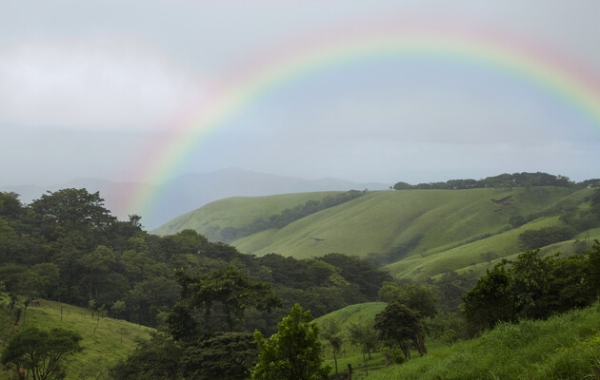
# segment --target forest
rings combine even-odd
[[[533,173],[524,172],[509,174],[507,173],[478,180],[472,179],[456,179],[443,182],[438,182],[420,183],[415,185],[411,185],[405,182],[398,182],[392,187],[396,190],[423,189],[442,189],[455,190],[481,188],[513,188],[543,186],[552,186],[572,188],[580,188],[596,187],[600,186],[600,179],[591,179],[578,182],[571,181],[568,177],[540,172]]]

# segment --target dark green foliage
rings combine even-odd
[[[589,264],[589,280],[590,286],[595,290],[597,298],[600,294],[600,241],[595,240],[594,245],[587,251]]]
[[[79,343],[83,339],[79,334],[73,331],[57,328],[48,331],[44,331],[34,327],[29,327],[14,335],[9,341],[3,352],[0,361],[4,364],[13,364],[18,368],[20,367],[26,370],[33,380],[41,380],[64,379],[66,375],[64,369],[65,360],[70,356],[83,350]]]
[[[215,335],[214,337],[201,341],[196,345],[189,345],[183,351],[181,360],[183,376],[190,379],[207,380],[219,379],[228,380],[241,380],[249,378],[251,369],[256,365],[258,354],[258,348],[252,334],[248,333],[235,333],[229,332]]]
[[[376,315],[374,327],[379,331],[380,338],[392,346],[396,344],[401,348],[405,357],[410,359],[410,345],[413,344],[417,346],[421,355],[426,353],[424,342],[425,330],[422,321],[422,315],[417,311],[410,308],[400,300],[396,300],[388,304],[388,305],[382,312]]]
[[[516,228],[522,225],[523,225],[528,221],[521,215],[514,215],[509,218],[509,224],[514,228]]]
[[[322,257],[321,260],[341,269],[340,275],[345,279],[358,285],[360,292],[366,296],[368,301],[377,299],[377,294],[384,281],[391,281],[391,276],[386,272],[378,269],[368,260],[352,256],[335,253],[331,253]]]
[[[412,189],[415,187],[405,182],[397,182],[393,187],[393,189],[398,190],[405,190]]]
[[[574,257],[562,258],[556,255],[541,258],[538,251],[528,251],[518,256],[515,261],[504,261],[495,266],[479,279],[475,287],[463,297],[465,318],[476,331],[491,328],[500,322],[513,322],[519,319],[545,319],[552,315],[565,312],[574,308],[589,306],[599,294],[597,273],[600,269],[600,262],[597,258],[600,250],[600,243],[596,242],[591,250]]]
[[[454,271],[448,271],[441,276],[437,281],[433,282],[439,298],[438,306],[440,310],[451,313],[458,312],[459,306],[462,302],[462,296],[475,285],[477,279],[472,276],[469,276],[465,274],[459,274]]]
[[[143,345],[124,363],[119,364],[111,373],[123,372],[118,379],[135,379],[148,377],[137,377],[139,372],[153,378],[175,378],[212,379],[246,379],[256,361],[257,348],[251,334],[233,330],[240,326],[248,309],[268,311],[280,305],[281,301],[270,289],[271,284],[253,280],[234,267],[229,266],[206,275],[189,275],[182,269],[176,270],[176,277],[181,288],[181,300],[173,306],[165,321],[172,340],[164,337],[156,337],[155,341],[161,346]],[[165,364],[156,364],[156,370],[146,365],[145,361],[155,361],[165,356]],[[176,351],[178,355],[171,355],[170,349]]]
[[[174,235],[162,237],[150,235],[141,230],[141,218],[133,214],[128,221],[118,221],[104,208],[102,199],[98,193],[90,193],[83,189],[65,189],[44,195],[29,206],[22,205],[15,194],[0,193],[0,274],[6,288],[16,301],[19,297],[39,297],[84,306],[92,302],[99,308],[104,307],[112,315],[149,326],[159,326],[161,313],[167,313],[178,300],[180,287],[173,275],[175,269],[182,269],[187,276],[198,278],[231,265],[245,273],[251,273],[250,280],[271,282],[279,295],[288,297],[284,302],[287,308],[300,301],[316,315],[321,315],[352,303],[374,300],[382,278],[388,279],[384,273],[341,254],[335,262],[343,264],[342,268],[322,260],[298,260],[275,255],[259,258],[239,253],[234,247],[220,243],[211,243],[203,236],[192,230],[184,230]],[[258,326],[266,333],[275,331],[276,322],[284,315],[280,312],[271,314],[253,309],[249,319],[242,323],[237,316],[227,310],[230,306],[217,302],[210,318],[192,312],[193,318],[212,327],[238,325],[250,332]],[[323,199],[322,203],[307,203],[302,210],[314,212],[318,207],[330,207],[363,194],[363,192],[348,192]]]
[[[423,236],[422,235],[418,235],[403,243],[397,245],[393,247],[387,252],[381,255],[377,258],[379,267],[395,262],[403,258],[413,250],[419,243]]]
[[[322,380],[327,379],[329,368],[322,366],[322,347],[319,338],[319,327],[312,321],[312,317],[309,311],[304,311],[297,303],[291,310],[290,314],[283,319],[278,325],[278,332],[266,340],[261,333],[257,330],[254,335],[259,348],[259,355],[258,362],[252,373],[252,379],[261,380]]]
[[[168,327],[169,332],[175,341],[188,341],[193,342],[201,338],[197,322],[191,314],[189,305],[179,302],[172,308],[165,321]]]
[[[425,345],[426,321],[436,316],[438,311],[437,307],[438,297],[432,288],[425,285],[410,284],[398,285],[387,281],[379,292],[380,299],[390,302],[384,311],[376,316],[375,328],[379,330],[381,338],[388,341],[394,341],[399,344],[406,358],[410,358],[410,353],[408,347],[409,342],[415,345],[421,356],[427,352]]]
[[[269,254],[257,259],[260,270],[256,270],[257,276],[264,280],[273,282],[275,292],[281,297],[286,308],[291,308],[295,303],[299,303],[311,311],[312,316],[317,317],[351,304],[377,300],[377,292],[382,283],[391,279],[388,273],[377,268],[368,260],[341,254],[330,254],[318,259],[299,260],[292,257],[285,257],[275,254]],[[280,313],[273,313],[273,315],[263,315],[263,319],[268,321],[273,325],[285,315]],[[276,331],[267,329],[260,331],[272,333]]]
[[[525,250],[530,250],[540,248],[555,243],[572,239],[576,234],[576,230],[571,227],[565,226],[550,226],[552,227],[547,227],[537,230],[527,230],[520,234],[518,238],[521,248]]]
[[[476,326],[482,329],[490,328],[501,321],[514,321],[516,318],[516,314],[514,298],[510,285],[510,275],[504,265],[496,265],[492,269],[487,271],[485,276],[480,278],[474,288],[467,293],[463,298],[464,304],[464,312],[467,320],[472,326]]]
[[[219,302],[223,316],[226,321],[230,331],[234,331],[236,324],[243,321],[246,309],[250,307],[263,311],[269,311],[277,307],[281,307],[281,300],[272,292],[270,283],[252,280],[237,269],[230,266],[224,269],[215,271],[208,275],[197,277],[188,276],[181,269],[176,272],[177,279],[181,287],[181,297],[188,308],[202,310],[207,315],[214,311],[213,305]]]
[[[181,379],[180,373],[182,369],[180,361],[182,353],[182,348],[168,337],[155,333],[149,341],[140,342],[133,353],[125,360],[120,362],[108,372],[113,380],[136,380],[159,379]]]
[[[580,232],[600,226],[600,189],[596,189],[589,198],[590,204],[590,208],[577,208],[574,206],[569,207],[560,214],[560,219],[562,222]]]
[[[479,188],[504,188],[525,187],[548,186],[565,187],[570,188],[578,186],[582,188],[587,187],[589,183],[576,184],[568,179],[570,178],[563,176],[556,176],[541,172],[533,173],[521,172],[523,173],[504,174],[479,180],[465,179],[449,180],[445,182],[427,183],[422,183],[415,185],[411,185],[404,182],[399,182],[394,185],[394,189],[398,190],[417,189],[440,189],[457,190]]]
[[[70,231],[78,231],[85,239],[88,248],[102,243],[104,233],[111,229],[116,220],[104,206],[104,201],[100,196],[98,192],[91,194],[84,189],[75,189],[71,188],[45,194],[39,199],[32,202],[30,206],[39,219],[43,236],[49,239],[61,237]]]
[[[26,266],[13,264],[5,264],[0,267],[0,280],[4,283],[5,289],[12,297],[27,296],[31,297],[35,295],[36,291],[34,279],[31,276],[30,272]]]
[[[24,211],[21,203],[16,193],[10,193],[0,192],[0,217],[3,217],[9,220],[14,220],[18,218]]]
[[[600,206],[600,188],[597,189],[595,190],[591,198],[591,206],[594,207],[596,206]],[[600,187],[600,185],[598,186],[599,187]]]

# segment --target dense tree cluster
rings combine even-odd
[[[589,250],[575,256],[563,257],[556,255],[540,257],[539,251],[528,251],[520,255],[513,261],[504,260],[489,270],[463,298],[465,316],[470,325],[477,330],[491,328],[501,321],[512,322],[522,319],[544,319],[554,314],[591,305],[600,294],[600,242],[596,241],[595,245]]]
[[[103,200],[98,193],[89,193],[84,189],[66,189],[49,193],[27,205],[22,204],[15,193],[0,193],[0,278],[5,288],[15,300],[39,297],[104,310],[111,316],[151,326],[158,326],[161,316],[170,311],[179,299],[181,283],[174,275],[176,269],[182,269],[186,276],[197,277],[232,266],[246,274],[254,281],[271,282],[273,290],[283,301],[285,309],[297,302],[310,309],[316,317],[351,303],[376,300],[378,287],[390,277],[365,260],[341,255],[330,255],[322,259],[298,260],[273,254],[260,258],[239,253],[234,247],[221,243],[212,243],[191,229],[160,238],[142,231],[139,216],[131,216],[128,221],[118,221],[103,205]],[[284,316],[284,311],[269,314],[260,310],[251,310],[246,319],[239,322],[250,332],[261,323],[268,334],[275,331],[276,322]],[[327,201],[333,203],[354,195],[344,193]]]
[[[551,226],[535,230],[527,230],[520,234],[519,234],[518,238],[521,249],[526,250],[531,250],[541,248],[548,245],[559,242],[572,239],[578,232],[573,228],[568,226]]]
[[[572,188],[577,188],[600,187],[600,179],[592,179],[577,183],[572,181],[567,177],[558,175],[558,176],[540,172],[533,173],[521,172],[523,173],[503,174],[478,180],[470,179],[459,179],[449,180],[445,182],[421,183],[415,185],[411,185],[405,182],[399,182],[394,185],[394,190],[425,189],[436,189],[455,190],[481,188],[516,188],[546,186],[552,186]]]

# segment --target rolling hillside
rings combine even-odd
[[[312,200],[320,200],[328,195],[334,194],[338,192],[311,192],[307,193],[289,194],[255,197],[234,197],[212,202],[198,209],[180,216],[151,232],[162,236],[176,233],[184,229],[194,229],[212,241],[218,241],[220,232],[227,227],[239,228],[249,224],[256,218],[267,218],[271,215],[279,213],[284,210]]]
[[[339,205],[316,212],[280,228],[273,228],[237,239],[232,242],[241,252],[262,255],[273,252],[298,258],[308,258],[336,252],[364,257],[374,253],[387,255],[391,263],[387,267],[395,277],[416,279],[430,277],[448,270],[483,271],[493,260],[516,254],[520,251],[518,237],[523,231],[563,224],[558,217],[564,210],[589,207],[588,197],[592,194],[592,189],[578,190],[560,187],[533,187],[509,189],[428,190],[387,191],[373,192]],[[192,228],[214,240],[218,240],[218,232],[228,227],[239,228],[257,218],[263,218],[312,199],[325,196],[329,193],[306,193],[272,197],[248,198],[235,198],[214,202],[176,219],[160,228],[156,233],[174,233],[186,228]],[[576,235],[575,240],[600,238],[600,230],[596,229]],[[514,217],[522,217],[524,224],[515,228]],[[572,242],[567,242],[556,246],[567,251]]]
[[[118,360],[126,358],[135,347],[138,339],[148,339],[153,329],[124,321],[107,318],[99,318],[96,312],[92,318],[91,311],[71,305],[42,300],[40,307],[30,306],[21,316],[19,323],[21,328],[31,326],[46,330],[54,328],[60,328],[77,331],[83,338],[81,344],[83,351],[69,359],[66,379],[106,379],[108,369],[116,364]],[[0,351],[13,333],[13,321],[4,304],[0,312]],[[0,370],[0,378],[13,378],[14,373]]]

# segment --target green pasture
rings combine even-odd
[[[126,358],[135,347],[138,340],[143,339],[148,339],[153,329],[124,321],[99,316],[97,312],[92,313],[90,310],[56,302],[41,300],[41,306],[31,306],[22,312],[18,329],[22,329],[32,325],[41,329],[63,328],[76,331],[84,337],[81,343],[83,351],[70,359],[67,372],[67,379],[102,379],[107,373],[108,368],[112,367],[118,360]],[[2,331],[0,346],[3,347],[14,332],[14,320],[5,312],[0,320]],[[4,378],[13,375],[7,372],[0,372],[0,378]]]

